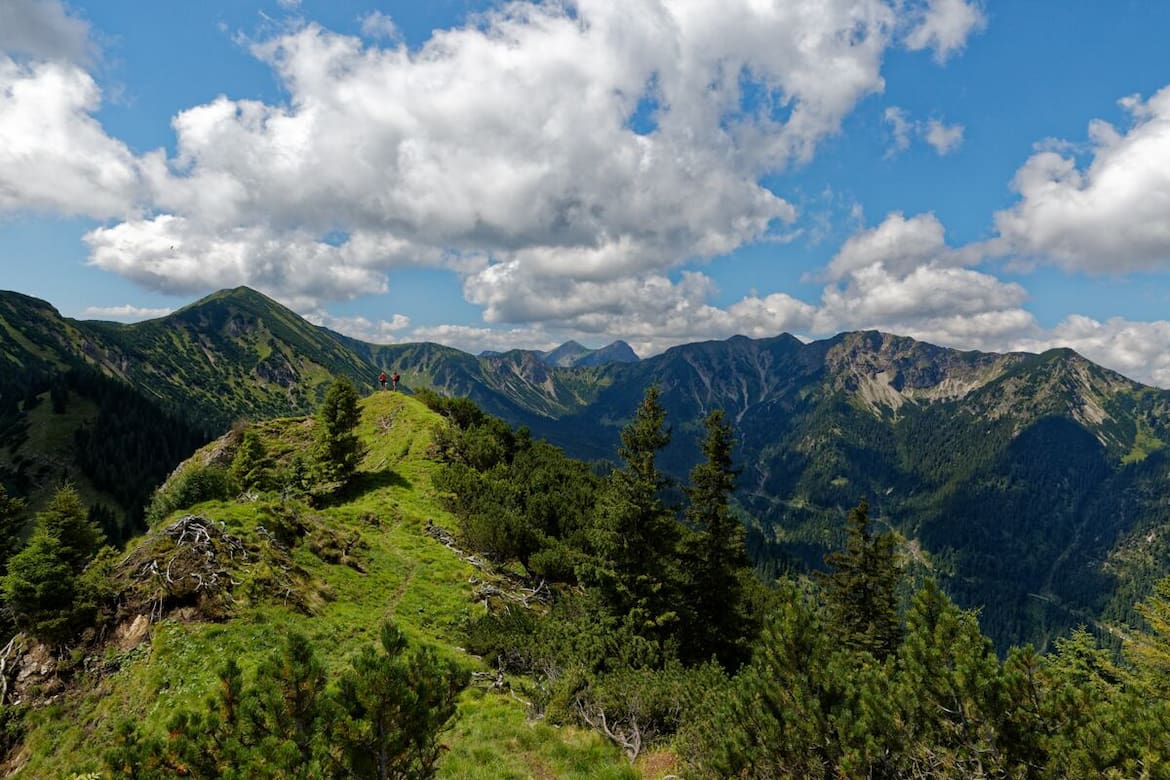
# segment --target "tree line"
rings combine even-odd
[[[545,718],[597,728],[634,758],[650,745],[672,746],[692,777],[815,778],[963,778],[1170,777],[1170,579],[1160,581],[1153,596],[1137,606],[1147,629],[1129,636],[1120,655],[1103,649],[1085,627],[1057,640],[1052,652],[1043,655],[1026,645],[997,654],[972,611],[962,610],[930,579],[913,591],[895,535],[877,532],[864,500],[849,513],[843,547],[825,557],[826,571],[812,576],[786,573],[767,583],[751,575],[741,530],[729,506],[734,483],[731,430],[717,411],[706,418],[702,462],[691,471],[684,507],[665,504],[666,482],[654,459],[670,438],[656,388],[651,388],[621,436],[621,464],[603,476],[479,412],[468,402],[424,395],[423,399],[451,422],[439,443],[446,466],[438,481],[460,522],[463,541],[505,566],[517,562],[532,580],[554,584],[552,604],[534,609],[501,606],[469,627],[469,647],[530,680],[528,694]]]

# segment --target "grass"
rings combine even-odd
[[[233,618],[223,623],[163,621],[153,626],[149,644],[128,653],[111,652],[104,660],[121,663],[116,671],[84,676],[72,692],[31,716],[21,777],[60,777],[102,770],[101,755],[120,719],[130,717],[159,734],[174,711],[200,705],[215,687],[217,672],[228,658],[236,658],[247,675],[294,630],[312,638],[327,669],[338,673],[361,648],[376,642],[383,619],[393,619],[413,641],[433,647],[439,654],[473,670],[485,670],[482,661],[459,650],[464,624],[482,608],[471,600],[470,578],[485,575],[423,532],[428,520],[451,529],[455,522],[442,507],[431,480],[440,465],[429,458],[432,432],[442,421],[421,404],[399,393],[378,392],[364,400],[359,434],[368,448],[354,488],[332,506],[310,510],[332,533],[359,533],[365,545],[357,554],[364,573],[346,565],[326,563],[299,545],[293,559],[329,597],[315,601],[313,614],[299,613],[276,598],[242,599]],[[471,688],[461,696],[457,718],[445,741],[449,748],[440,765],[440,778],[638,778],[620,752],[596,733],[530,721],[526,706],[511,696]],[[262,519],[261,503],[212,502],[191,509],[223,523],[232,533],[248,538]],[[259,425],[270,451],[288,457],[310,439],[311,423],[288,418]]]
[[[1139,416],[1132,449],[1122,459],[1122,463],[1126,465],[1143,461],[1152,453],[1164,448],[1167,444],[1160,440]]]

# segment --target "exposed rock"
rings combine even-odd
[[[123,651],[129,651],[140,645],[148,636],[151,623],[149,617],[143,614],[138,614],[131,623],[121,623],[116,629],[114,641],[118,648]]]

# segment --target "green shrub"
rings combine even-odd
[[[180,472],[155,492],[146,514],[148,525],[155,526],[176,511],[189,508],[199,503],[214,500],[229,500],[238,493],[238,487],[227,469],[216,465],[192,466]]]

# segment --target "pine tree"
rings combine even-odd
[[[603,602],[611,613],[627,620],[636,632],[644,636],[664,637],[678,621],[677,600],[679,575],[676,554],[679,526],[659,496],[668,480],[657,470],[655,455],[669,442],[670,434],[665,428],[665,411],[659,402],[657,386],[650,386],[631,423],[622,432],[619,453],[625,462],[625,467],[614,470],[602,484],[589,533],[590,541],[596,554],[596,563],[582,570],[582,579],[597,588]]]
[[[62,553],[75,575],[80,573],[104,540],[102,532],[89,518],[89,514],[75,487],[67,484],[56,492],[45,509],[36,516],[37,530],[57,539],[61,546]]]
[[[28,545],[8,561],[8,570],[2,581],[3,590],[17,627],[47,642],[54,643],[63,642],[78,628],[87,610],[86,606],[78,603],[78,578],[95,554],[102,539],[102,533],[91,521],[77,491],[69,484],[57,491],[44,511],[37,514],[34,534]]]
[[[720,409],[710,413],[704,422],[707,434],[702,446],[705,460],[692,469],[687,494],[689,501],[685,514],[686,523],[693,532],[686,538],[684,555],[685,601],[688,605],[687,618],[689,625],[681,632],[684,655],[696,662],[715,655],[725,667],[730,667],[743,657],[746,646],[744,642],[750,623],[744,603],[742,579],[749,565],[745,549],[743,527],[731,513],[729,503],[738,473],[732,466],[733,435]]]
[[[1000,665],[990,641],[981,633],[975,614],[958,609],[930,579],[916,595],[907,618],[906,638],[897,655],[897,668],[893,699],[899,710],[902,771],[898,775],[974,777],[1005,776],[1004,757],[999,745],[1006,698]]]
[[[331,717],[324,670],[306,637],[291,633],[279,653],[261,663],[252,682],[246,682],[238,664],[230,658],[221,671],[218,686],[201,711],[178,711],[168,723],[166,740],[145,737],[133,723],[120,725],[115,743],[104,759],[116,778],[192,777],[196,778],[285,779],[315,780],[328,777],[333,763],[328,728]]]
[[[332,727],[332,739],[339,745],[348,777],[404,780],[434,777],[442,747],[438,739],[455,713],[457,694],[467,683],[467,675],[451,665],[440,662],[428,649],[408,651],[405,637],[397,627],[388,621],[382,627],[380,651],[369,647],[353,661],[352,667],[340,680],[337,701],[342,714]]]
[[[1149,627],[1148,631],[1136,634],[1125,647],[1126,654],[1140,675],[1140,681],[1148,686],[1162,698],[1170,698],[1170,576],[1157,580],[1151,595],[1136,607]]]
[[[318,413],[319,432],[317,441],[316,462],[320,476],[327,482],[347,482],[356,471],[363,453],[355,430],[360,420],[359,398],[354,386],[348,379],[343,378],[334,381],[328,389]]]
[[[244,431],[241,442],[232,461],[229,473],[239,486],[245,490],[254,488],[262,490],[268,489],[272,480],[271,460],[259,432],[253,428],[249,428]]]
[[[863,500],[849,513],[846,548],[826,555],[825,562],[835,571],[821,576],[831,626],[842,642],[851,648],[868,651],[881,660],[896,650],[900,639],[901,629],[897,607],[897,590],[900,574],[895,558],[894,539],[889,532],[875,536],[872,531],[867,502]]]
[[[247,721],[245,733],[270,762],[284,765],[286,773],[296,769],[306,770],[316,764],[323,740],[325,705],[325,670],[308,639],[301,634],[293,633],[288,636],[283,651],[267,660],[258,668],[256,682],[250,695],[243,702],[244,717]]]
[[[2,580],[4,598],[18,628],[49,644],[58,644],[68,639],[75,628],[74,603],[77,595],[76,574],[62,541],[40,529],[32,537],[26,547],[9,560],[7,573]]]
[[[692,776],[704,778],[837,778],[838,751],[833,718],[843,718],[843,685],[852,677],[840,665],[841,648],[833,642],[815,606],[790,583],[782,583],[777,607],[768,620],[755,647],[751,662],[731,681],[726,690],[715,689],[709,692],[683,737]]]

